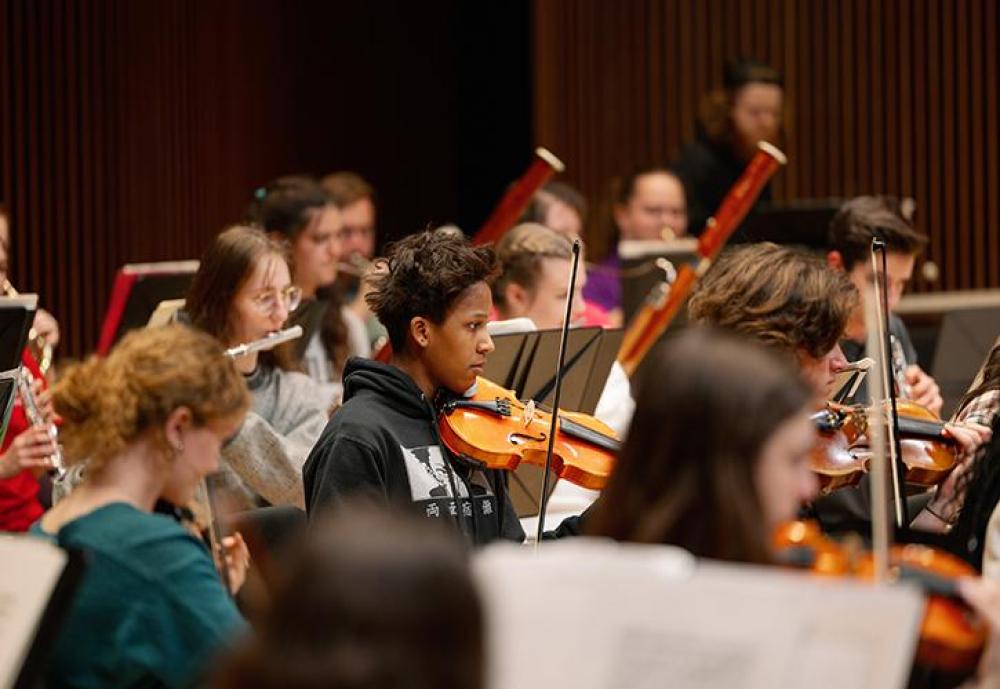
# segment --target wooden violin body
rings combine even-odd
[[[446,403],[439,417],[438,429],[443,443],[453,452],[483,463],[487,468],[513,470],[522,462],[541,466],[545,465],[552,415],[537,408],[531,403],[523,403],[510,391],[483,378],[478,378],[474,397]],[[619,443],[613,430],[595,418],[582,414],[559,411],[559,428],[553,449],[552,470],[556,476],[589,489],[600,489],[604,487],[612,470]]]
[[[951,554],[919,544],[894,545],[890,552],[890,562],[895,580],[917,583],[928,595],[927,605],[921,625],[920,639],[916,654],[917,664],[923,667],[957,673],[968,673],[975,669],[984,647],[987,635],[986,625],[963,603],[957,599],[954,582],[958,577],[979,576],[972,566]],[[849,577],[867,580],[874,580],[874,562],[871,553],[839,544],[823,535],[816,523],[797,521],[784,525],[773,536],[773,545],[780,560],[790,564],[807,568],[814,574],[832,577]]]
[[[820,437],[810,456],[813,469],[820,478],[820,491],[824,494],[845,486],[856,485],[867,470],[871,455],[868,433],[868,414],[866,409],[859,407],[848,407],[831,403],[825,409],[813,416]],[[906,483],[928,487],[940,484],[957,464],[957,452],[955,443],[944,431],[945,426],[932,412],[912,402],[900,400],[898,404],[901,458],[906,468]]]

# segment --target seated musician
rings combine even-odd
[[[210,657],[245,627],[223,585],[206,547],[173,519],[151,512],[159,496],[185,505],[204,476],[217,468],[220,446],[238,429],[250,401],[242,377],[214,339],[181,325],[130,332],[104,360],[94,357],[65,371],[54,393],[55,407],[65,420],[61,430],[67,464],[88,461],[85,480],[32,526],[32,533],[84,552],[87,558],[83,579],[47,663],[47,687],[188,687],[203,672]],[[230,562],[230,574],[237,580],[245,572],[246,561]]]
[[[486,654],[484,610],[469,570],[468,550],[454,534],[411,514],[393,514],[354,499],[317,521],[300,548],[291,552],[282,565],[282,574],[268,611],[257,626],[258,633],[222,663],[211,686],[217,689],[315,689],[426,687],[430,689],[483,689],[485,685]]]
[[[886,253],[890,331],[901,347],[906,365],[903,374],[909,387],[908,398],[939,415],[943,402],[937,383],[917,364],[916,352],[904,323],[893,313],[913,273],[916,257],[928,242],[927,236],[914,226],[903,203],[898,198],[878,196],[861,196],[848,201],[841,207],[831,223],[828,235],[828,261],[830,265],[845,272],[859,290],[869,289],[872,282],[870,255],[872,239],[878,237],[886,243]],[[850,360],[864,358],[866,334],[863,315],[863,309],[859,308],[849,322],[841,347]]]
[[[774,527],[795,518],[801,504],[815,497],[818,485],[807,458],[816,436],[810,417],[815,393],[787,360],[747,339],[698,327],[684,332],[650,354],[651,360],[637,384],[637,406],[632,425],[602,499],[589,511],[586,532],[622,541],[669,544],[685,548],[696,556],[750,563],[773,562],[770,540]]]
[[[535,223],[524,223],[510,230],[497,244],[496,249],[502,272],[492,285],[493,300],[500,319],[529,318],[538,329],[559,329],[563,324],[572,259],[572,245],[568,239],[553,230]],[[635,405],[632,399],[628,377],[615,362],[594,415],[613,428],[620,437],[624,436]],[[577,279],[572,318],[574,325],[585,308],[582,297],[588,277],[585,266],[581,262]]]
[[[797,363],[803,375],[812,385],[817,406],[830,399],[838,372],[847,364],[838,342],[858,304],[858,291],[844,273],[831,269],[821,258],[799,250],[768,243],[743,245],[724,252],[695,289],[688,304],[689,317],[693,321],[736,331],[763,342]],[[868,520],[870,502],[866,476],[858,488],[843,488],[816,501],[813,506],[823,527],[841,529]],[[982,441],[983,428],[949,425],[948,430],[966,453],[972,452]],[[947,484],[914,524],[925,529],[951,497],[952,482]]]
[[[392,503],[409,505],[426,518],[451,523],[470,543],[483,544],[500,538],[522,542],[525,536],[509,499],[504,471],[486,468],[453,455],[440,443],[435,403],[470,390],[494,346],[486,328],[492,304],[489,283],[500,270],[491,247],[475,247],[453,233],[437,231],[414,234],[393,245],[373,276],[374,288],[367,302],[388,330],[393,353],[389,364],[354,358],[346,363],[344,405],[334,414],[303,468],[307,507],[310,517],[350,496],[365,492]]]
[[[55,448],[46,426],[32,427],[19,397],[12,412],[0,451],[0,531],[23,532],[43,514],[44,509],[39,497],[40,485],[36,474],[52,468],[51,461]],[[22,355],[22,364],[32,375],[35,380],[33,388],[46,422],[52,421],[52,409],[46,389],[47,384],[35,358],[27,348]],[[0,206],[0,283],[6,282],[8,270],[9,229],[4,211]],[[46,330],[49,345],[58,341],[58,328]],[[39,309],[34,326],[38,329],[43,312]]]
[[[293,312],[289,323],[302,325],[305,333],[301,339],[287,345],[301,361],[307,373],[333,398],[340,398],[343,366],[349,356],[370,356],[370,347],[364,323],[343,301],[334,285],[343,251],[340,235],[343,229],[341,213],[321,186],[309,177],[289,176],[280,178],[257,190],[249,215],[251,220],[274,238],[288,243],[293,283],[302,290],[302,303]]]
[[[576,239],[582,239],[587,213],[587,202],[583,195],[576,189],[564,182],[551,181],[538,190],[518,223],[536,223],[547,227],[564,236],[571,242]],[[591,326],[611,327],[614,323],[606,310],[597,303],[582,297],[582,311],[573,321],[582,325]]]
[[[597,246],[595,242],[589,243],[600,261],[592,270],[590,281],[584,291],[585,297],[607,311],[616,325],[621,323],[622,293],[620,275],[621,263],[618,254],[617,242],[622,239],[649,240],[662,240],[686,235],[688,226],[687,205],[683,183],[675,173],[663,167],[649,167],[638,170],[623,180],[616,180],[613,196],[613,231],[604,238],[606,246]]]
[[[339,171],[327,175],[321,179],[321,185],[333,202],[340,210],[343,223],[341,233],[341,252],[346,263],[355,267],[357,275],[343,270],[337,276],[338,289],[342,291],[353,312],[365,324],[370,348],[374,349],[386,339],[385,329],[371,312],[364,297],[368,290],[366,284],[360,279],[365,269],[375,256],[377,244],[377,194],[372,185],[358,174],[350,171]]]
[[[238,492],[237,504],[247,509],[263,504],[304,506],[300,472],[310,449],[324,428],[331,399],[310,377],[290,369],[294,366],[282,357],[282,352],[251,352],[235,359],[237,369],[242,373],[252,396],[251,410],[235,436],[223,449],[222,473],[212,479]],[[194,326],[214,336],[227,348],[254,341],[281,329],[291,311],[299,304],[300,290],[292,284],[284,248],[256,228],[235,226],[218,235],[203,255],[185,302],[186,316]]]

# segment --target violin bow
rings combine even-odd
[[[899,421],[892,366],[889,324],[886,244],[876,236],[872,241],[870,255],[873,279],[872,292],[875,307],[873,323],[865,323],[869,333],[867,347],[877,360],[875,369],[879,371],[879,400],[875,403],[875,396],[870,394],[872,403],[880,406],[888,416],[884,420],[887,437],[886,444],[892,481],[894,514],[897,528],[906,529],[908,525],[907,507],[904,494],[905,468],[901,460],[901,449],[899,439]],[[879,266],[877,255],[881,255],[881,266]],[[873,333],[877,338],[877,342],[873,342]]]
[[[654,289],[651,296],[627,326],[617,359],[629,377],[633,374],[645,356],[675,317],[699,278],[705,273],[753,205],[766,183],[787,160],[784,154],[776,147],[766,142],[758,142],[758,150],[740,177],[727,194],[706,227],[698,241],[696,262],[682,265],[668,291]]]
[[[539,546],[543,536],[548,496],[548,486],[551,473],[551,466],[555,440],[559,425],[559,408],[564,367],[573,302],[581,251],[581,242],[577,239],[573,243],[572,249],[573,255],[564,318],[561,331],[553,400],[553,408],[544,469],[539,498],[539,511],[535,547]]]

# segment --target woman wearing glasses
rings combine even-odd
[[[301,468],[311,448],[325,426],[331,399],[306,375],[290,370],[290,363],[282,360],[280,353],[262,352],[236,357],[236,368],[243,374],[252,397],[251,411],[237,433],[223,448],[220,481],[246,500],[242,508],[264,504],[304,506]],[[291,283],[288,263],[282,246],[254,227],[234,226],[219,235],[203,255],[186,301],[186,313],[192,325],[213,335],[227,348],[259,339],[282,328],[289,315],[300,304],[301,289]]]

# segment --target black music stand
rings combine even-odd
[[[622,306],[625,323],[629,322],[644,303],[653,288],[665,280],[665,270],[659,266],[660,259],[666,260],[676,269],[686,263],[691,263],[697,261],[697,240],[690,238],[682,238],[670,241],[650,240],[626,240],[619,242],[618,251],[621,270],[620,280],[622,288]],[[675,323],[682,323],[684,318],[678,318]]]
[[[161,302],[185,297],[199,265],[198,260],[187,260],[153,263],[129,264],[121,268],[116,275],[97,347],[97,355],[106,356],[113,346],[129,330],[146,326],[151,316]]]
[[[484,377],[512,390],[522,401],[531,399],[544,406],[551,406],[561,330],[556,329],[493,336],[495,350],[489,356],[484,371]],[[564,410],[593,414],[613,365],[623,337],[622,329],[608,330],[597,327],[573,328],[569,330],[560,404]],[[512,503],[519,517],[536,516],[539,511],[538,498],[543,479],[544,468],[523,464],[510,474],[510,494]],[[554,489],[557,479],[550,476],[548,493]]]

